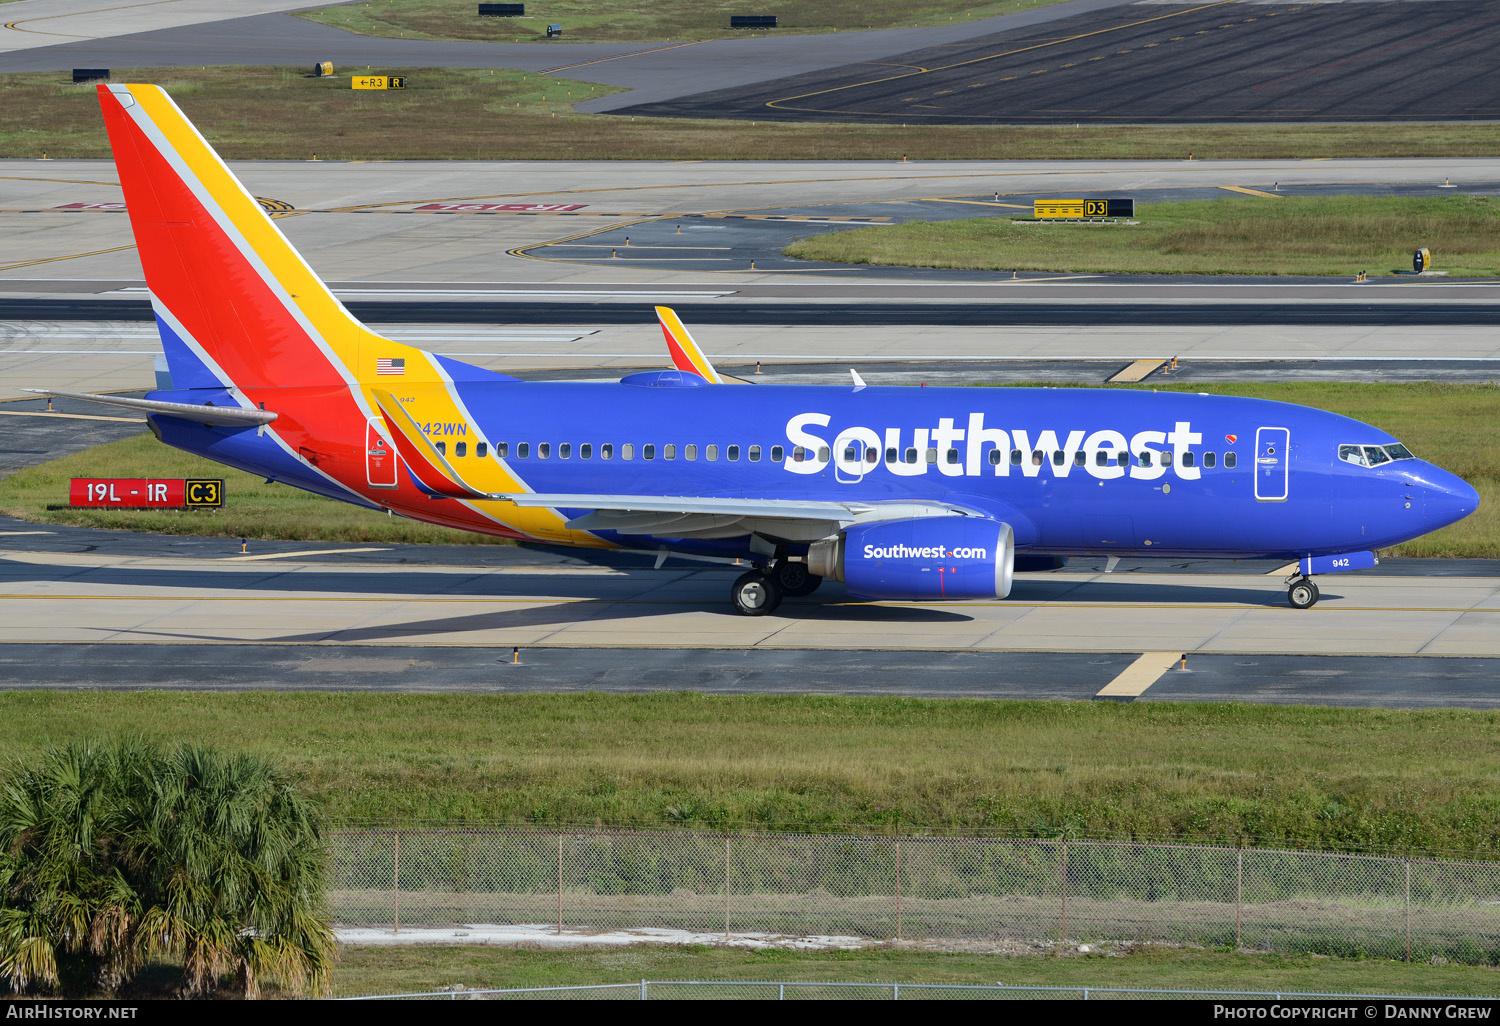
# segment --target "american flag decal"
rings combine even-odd
[[[377,358],[377,375],[405,375],[405,358]]]

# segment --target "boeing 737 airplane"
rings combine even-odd
[[[732,584],[730,600],[745,615],[761,615],[833,578],[855,598],[912,601],[1007,597],[1015,570],[1050,568],[1077,554],[1284,559],[1300,564],[1287,589],[1290,605],[1307,609],[1320,597],[1313,575],[1373,566],[1375,551],[1453,523],[1477,509],[1476,490],[1377,428],[1315,409],[1243,398],[1122,390],[865,387],[856,372],[845,387],[747,386],[723,380],[670,309],[657,308],[675,370],[630,374],[617,383],[528,383],[383,338],[359,323],[335,298],[161,88],[148,85],[100,85],[100,101],[171,376],[171,387],[141,399],[77,396],[146,412],[154,435],[172,446],[321,495],[441,525],[508,538],[746,560],[752,567]]]

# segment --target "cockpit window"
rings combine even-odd
[[[1383,446],[1344,444],[1339,446],[1338,453],[1340,460],[1360,466],[1373,467],[1392,461],[1417,458],[1401,443],[1391,443]]]

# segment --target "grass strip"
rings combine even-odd
[[[138,734],[168,740],[183,737],[265,755],[300,777],[336,820],[464,821],[552,825],[602,822],[621,825],[852,831],[898,825],[905,829],[995,829],[1050,837],[1066,831],[1160,837],[1249,839],[1338,848],[1378,846],[1500,853],[1500,712],[1458,710],[1393,710],[1236,704],[1092,703],[870,697],[547,694],[68,692],[0,691],[0,750],[22,760],[74,738]],[[422,687],[428,674],[421,659],[403,671],[379,674],[381,686]],[[494,684],[524,671],[497,662]]]
[[[489,69],[341,67],[334,78],[315,78],[307,67],[169,67],[133,70],[130,80],[161,84],[226,159],[425,160],[875,160],[1186,159],[1491,156],[1500,151],[1494,126],[1484,123],[1335,124],[1331,125],[1055,126],[873,125],[655,118],[580,114],[572,104],[616,91],[613,87],[525,72]],[[73,85],[65,71],[0,74],[0,158],[109,158],[109,151],[93,85]],[[393,74],[407,76],[406,90],[352,91],[348,75]]]
[[[276,540],[426,544],[512,544],[508,541],[432,525],[329,499],[279,483],[267,483],[264,479],[164,445],[148,433],[106,444],[20,471],[0,481],[0,513],[43,523],[179,535]],[[226,503],[221,509],[171,510],[129,509],[73,509],[67,505],[70,477],[223,478]]]
[[[545,40],[548,24],[561,23],[567,42],[694,40],[770,35],[775,36],[941,25],[992,17],[1052,4],[1062,0],[982,0],[972,3],[955,0],[756,0],[752,10],[729,9],[722,4],[688,0],[528,0],[524,18],[478,17],[474,0],[369,0],[299,13],[302,17],[359,34],[399,38],[525,42]],[[776,29],[762,31],[736,30],[729,28],[731,13],[775,15],[780,19]]]
[[[472,988],[540,987],[666,980],[903,982],[992,985],[998,982],[1010,985],[1321,992],[1418,993],[1464,996],[1494,996],[1500,989],[1493,967],[1411,964],[1390,961],[1163,948],[1145,945],[1127,954],[1093,954],[1070,957],[888,950],[835,952],[753,951],[709,947],[633,948],[604,951],[561,951],[433,946],[344,948],[334,974],[334,994],[345,996],[427,991],[441,985],[459,984]]]
[[[976,269],[1016,269],[1091,273],[1309,275],[1410,274],[1413,250],[1426,245],[1434,254],[1434,266],[1455,277],[1500,275],[1500,198],[1461,195],[1421,198],[1347,196],[1225,199],[1140,205],[1137,224],[1058,223],[992,218],[910,223],[832,233],[792,243],[783,254],[803,259],[859,264]]]
[[[0,480],[0,513],[34,522],[187,535],[340,542],[463,543],[504,543],[486,537],[384,515],[277,484],[165,446],[146,433],[32,467]],[[1500,558],[1500,443],[1491,427],[1500,421],[1500,388],[1493,384],[1391,384],[1300,382],[1153,383],[1133,387],[1247,396],[1291,402],[1340,413],[1387,429],[1419,455],[1469,480],[1481,493],[1480,509],[1462,522],[1384,552],[1398,556]],[[224,477],[227,505],[221,510],[123,510],[71,509],[66,504],[70,477]]]

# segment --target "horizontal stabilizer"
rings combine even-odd
[[[132,410],[145,414],[155,413],[179,417],[201,423],[219,426],[256,426],[269,424],[277,419],[277,413],[263,410],[183,403],[42,389],[22,389],[24,391],[61,398],[72,399]]]

